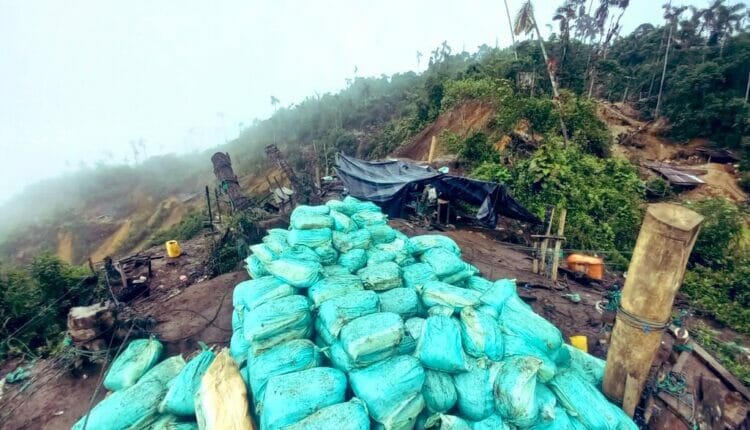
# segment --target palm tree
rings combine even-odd
[[[518,57],[516,48],[515,35],[512,22],[507,0],[503,0],[505,8],[507,18],[510,31],[512,43],[512,49],[514,54],[515,60],[518,60]]]
[[[419,68],[423,54],[422,55],[421,51],[416,51],[416,57],[417,65],[417,69],[419,69]]]
[[[566,1],[562,6],[558,7],[554,16],[553,15],[553,20],[559,21],[560,38],[562,49],[561,64],[564,64],[568,47],[569,45],[571,21],[576,18],[575,4],[570,1]]]
[[[273,95],[271,95],[270,98],[270,103],[275,111],[277,110],[277,106],[280,104],[280,100]]]
[[[544,44],[544,40],[541,35],[534,15],[534,9],[531,0],[527,0],[518,12],[516,16],[514,27],[514,32],[517,36],[522,33],[528,34],[533,30],[537,37],[550,81],[553,94],[553,99],[559,108],[561,132],[566,146],[568,142],[567,131],[562,115],[562,107],[556,79]]]

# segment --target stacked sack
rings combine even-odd
[[[537,314],[516,295],[515,280],[490,281],[479,276],[477,268],[461,260],[461,250],[451,238],[438,235],[408,237],[388,225],[387,218],[375,204],[347,197],[343,201],[333,200],[320,207],[298,206],[291,215],[290,230],[271,229],[261,244],[254,245],[246,266],[253,279],[238,284],[234,292],[233,334],[230,349],[251,392],[251,403],[263,429],[360,429],[377,428],[496,429],[527,428],[540,430],[569,429],[609,430],[638,428],[621,410],[607,401],[599,390],[605,362],[566,345],[559,330]]]

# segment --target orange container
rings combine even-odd
[[[589,278],[596,280],[602,280],[603,277],[604,267],[603,259],[599,257],[595,257],[578,254],[570,254],[566,260],[568,269],[585,274]]]

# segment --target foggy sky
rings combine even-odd
[[[427,0],[335,1],[272,0],[264,1],[199,1],[179,0],[80,1],[0,0],[0,189],[0,203],[29,183],[100,162],[133,162],[130,142],[144,140],[147,155],[209,148],[237,135],[241,124],[249,125],[254,118],[265,118],[271,114],[270,95],[275,95],[284,107],[313,94],[338,91],[357,70],[357,76],[376,76],[417,69],[416,51],[423,52],[422,70],[431,51],[446,39],[454,51],[473,51],[481,44],[508,46],[511,40],[502,0],[444,1]],[[660,1],[633,0],[623,19],[624,35],[643,22],[661,23]],[[561,0],[535,0],[538,22],[547,25]],[[520,7],[521,0],[509,0],[512,15]]]

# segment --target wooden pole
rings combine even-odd
[[[436,136],[432,136],[428,157],[428,163],[432,163],[435,153],[437,143],[437,139]]]
[[[536,238],[533,242],[532,250],[533,256],[532,254],[533,259],[532,260],[532,273],[539,273],[539,253],[538,255],[539,247],[539,242]]]
[[[564,233],[567,212],[565,208],[562,208],[559,216],[558,223],[557,238],[555,238],[555,245],[553,259],[553,263],[551,273],[551,280],[556,283],[557,280],[559,264],[559,255],[561,251],[561,247],[563,239],[561,237]]]
[[[547,237],[544,237],[541,243],[540,261],[539,266],[539,273],[544,274],[546,269],[546,256],[548,244],[549,241]],[[554,215],[555,209],[549,205],[545,214],[545,222],[546,226],[545,235],[546,236],[549,236],[551,232],[552,222]]]
[[[213,231],[213,219],[211,205],[209,188],[207,184],[205,187],[205,192],[207,205],[208,213],[208,218],[210,225],[210,227]]]
[[[613,401],[622,402],[624,411],[632,417],[649,374],[651,365],[660,345],[663,331],[669,323],[674,298],[683,280],[687,261],[700,229],[703,217],[692,210],[676,205],[661,203],[650,205],[647,209],[628,270],[628,276],[622,291],[621,301],[611,338],[611,343],[606,362],[603,392]]]

